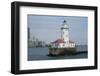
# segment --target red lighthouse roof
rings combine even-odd
[[[57,41],[51,42],[52,43],[65,43],[64,40],[60,39],[55,40]]]

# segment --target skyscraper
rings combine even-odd
[[[28,26],[28,42],[30,39],[30,28]]]

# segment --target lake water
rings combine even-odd
[[[39,60],[50,60],[63,59],[77,59],[84,58],[88,58],[87,45],[80,45],[76,46],[77,48],[77,52],[81,52],[81,53],[74,55],[70,55],[58,56],[54,57],[50,56],[46,56],[49,54],[49,49],[45,47],[44,49],[43,47],[41,48],[42,47],[36,48],[28,48],[28,61]]]

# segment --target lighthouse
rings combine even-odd
[[[51,46],[49,48],[49,55],[52,56],[56,56],[68,54],[72,54],[76,52],[76,49],[75,42],[71,41],[69,37],[69,28],[67,23],[66,20],[64,20],[61,27],[61,37],[58,39],[50,43]]]
[[[61,39],[65,41],[63,42],[69,43],[69,28],[67,24],[66,20],[64,20],[61,28]]]

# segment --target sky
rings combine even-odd
[[[88,37],[87,39],[88,35],[87,37],[88,29],[88,17],[72,16],[58,16],[42,15],[33,15],[31,14],[30,16],[30,14],[26,17],[28,17],[28,26],[30,29],[31,34],[30,32],[31,40],[33,36],[34,36],[40,40],[45,41],[47,43],[53,42],[54,41],[60,38],[61,38],[61,28],[64,20],[68,21],[67,22],[68,27],[69,25],[69,36],[70,40],[74,42],[78,45],[86,45],[88,41],[87,42]]]

